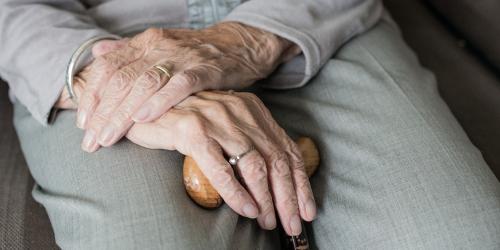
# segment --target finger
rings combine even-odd
[[[292,171],[292,175],[296,190],[298,199],[299,208],[302,219],[309,221],[314,220],[317,214],[317,209],[312,190],[309,179],[305,170],[304,161],[300,152],[296,144],[286,135],[284,135],[286,139],[284,148],[287,148],[287,150]]]
[[[179,143],[179,134],[175,128],[175,123],[183,118],[177,113],[175,109],[172,110],[161,117],[161,121],[157,121],[150,123],[138,124],[134,124],[127,132],[126,136],[129,140],[138,145],[146,148],[153,149],[176,150],[176,143]],[[184,150],[180,153],[186,153]]]
[[[218,136],[213,139],[217,140],[223,149],[228,155],[235,156],[247,152],[237,163],[236,169],[244,185],[255,201],[256,202],[260,212],[257,220],[260,226],[265,229],[271,230],[276,227],[276,220],[274,206],[268,183],[268,175],[264,159],[258,151],[254,149],[250,140],[241,134],[236,134],[234,133],[227,136]]]
[[[297,194],[301,195],[302,201],[306,200],[313,195],[305,192],[305,183],[309,184],[307,176],[303,170],[303,162],[300,166],[300,158],[289,158],[290,154],[295,157],[297,153],[291,152],[289,144],[282,143],[290,138],[276,122],[269,111],[264,105],[261,100],[251,94],[243,93],[235,93],[235,95],[244,96],[246,101],[259,105],[264,119],[257,120],[257,124],[262,127],[265,134],[263,137],[255,137],[255,142],[263,148],[260,152],[265,152],[266,161],[268,165],[270,180],[276,206],[285,231],[290,235],[297,235],[301,233],[302,229],[300,215],[299,202]],[[310,219],[307,215],[305,219]],[[301,184],[297,187],[296,183]],[[300,188],[298,193],[297,188]]]
[[[101,130],[108,121],[110,117],[112,117],[114,111],[126,96],[131,88],[131,82],[137,78],[138,74],[137,72],[142,72],[146,67],[146,62],[140,60],[124,67],[115,73],[104,90],[101,101],[99,103],[89,121],[86,127],[87,131],[86,136],[87,142],[93,141],[98,142],[96,136],[100,134]],[[86,151],[92,152],[89,147],[83,147],[82,149]]]
[[[120,139],[133,124],[131,117],[134,111],[145,101],[163,86],[169,80],[169,76],[155,68],[151,67],[136,79],[129,93],[119,105],[117,109],[113,111],[113,114],[110,119],[101,131],[98,137],[98,141],[101,146],[110,146]]]
[[[128,42],[131,39],[127,38],[123,38],[125,39],[115,40],[101,40],[95,43],[92,47],[92,54],[94,58],[98,57],[113,51],[119,49],[123,48]]]
[[[254,149],[251,140],[247,137],[250,136],[234,130],[237,126],[234,122],[235,121],[223,104],[216,100],[190,97],[175,107],[186,107],[193,106],[198,107],[198,112],[201,112],[205,117],[216,118],[212,120],[217,130],[211,132],[212,136],[220,145],[227,154],[233,156],[248,152],[238,162],[236,169],[244,185],[252,196],[258,207],[260,212],[257,220],[262,228],[270,230],[275,228],[276,224],[276,218],[271,194],[269,189],[266,165],[264,159],[258,151]]]
[[[269,179],[276,208],[283,226],[288,235],[299,235],[302,231],[297,198],[292,179],[289,160],[285,152],[282,151],[277,148],[267,150],[268,154],[264,156],[268,165]]]
[[[305,170],[304,162],[301,153],[296,144],[279,125],[274,119],[263,119],[266,120],[268,131],[273,131],[267,135],[277,142],[287,155],[289,160],[293,181],[297,195],[300,214],[302,218],[307,221],[312,221],[316,217],[317,209],[309,179]],[[263,109],[267,116],[272,117],[270,113],[267,109]],[[259,100],[258,102],[261,107],[264,107],[263,103]],[[243,93],[237,93],[238,96]]]
[[[235,176],[232,168],[224,158],[220,146],[212,139],[205,140],[205,143],[199,143],[200,140],[197,141],[197,145],[194,145],[191,155],[200,167],[201,170],[208,179],[212,185],[218,192],[224,200],[236,213],[249,218],[257,218],[259,211],[254,201],[250,195],[237,180]]]
[[[147,101],[133,114],[132,119],[136,122],[144,123],[145,122],[149,122],[156,119],[164,113],[168,111],[171,107],[179,103],[191,94],[196,92],[202,90],[203,86],[207,86],[210,80],[207,75],[211,73],[207,70],[199,68],[197,69],[188,69],[174,75],[164,87],[157,92]]]
[[[88,122],[101,98],[100,92],[116,71],[136,60],[142,55],[142,49],[126,45],[122,48],[106,54],[95,59],[89,67],[89,71],[88,73],[89,77],[83,93],[79,98],[79,103],[77,113],[77,127],[84,129],[86,128]]]
[[[285,230],[289,235],[298,235],[302,230],[297,196],[292,177],[291,165],[289,161],[287,152],[281,146],[280,142],[272,135],[273,127],[279,126],[276,124],[269,124],[269,121],[274,121],[265,107],[261,105],[261,111],[266,119],[255,119],[252,114],[248,115],[244,115],[245,111],[244,107],[258,103],[262,105],[258,99],[253,97],[251,98],[244,93],[236,93],[223,95],[222,99],[211,91],[209,92],[199,92],[196,96],[211,100],[221,99],[231,107],[232,117],[247,117],[245,120],[250,125],[247,133],[258,133],[250,137],[258,150],[264,157],[267,167],[271,190],[275,206]]]
[[[260,212],[257,220],[260,226],[265,229],[270,230],[274,229],[276,226],[276,217],[271,193],[269,189],[268,180],[268,175],[265,162],[260,153],[256,150],[253,150],[240,160],[238,161],[237,170],[240,177],[249,192],[257,203]]]
[[[81,145],[82,150],[87,151],[85,152],[91,153],[97,151],[99,148],[100,147],[96,140],[96,132],[92,129],[85,131],[83,139]]]

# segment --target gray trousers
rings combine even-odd
[[[307,86],[299,89],[280,91],[257,89],[256,93],[263,99],[277,120],[293,136],[306,135],[314,138],[320,149],[322,164],[311,181],[319,209],[319,216],[309,227],[309,233],[314,245],[320,249],[500,249],[500,185],[484,161],[480,153],[471,143],[438,94],[435,79],[431,73],[420,66],[415,56],[404,43],[396,28],[382,21],[368,32],[352,40],[336,54]],[[186,195],[182,182],[182,155],[176,152],[144,149],[124,139],[113,147],[102,149],[91,155],[80,150],[82,132],[75,127],[75,112],[69,111],[61,112],[51,127],[40,126],[21,105],[15,105],[15,124],[30,170],[37,183],[32,194],[47,210],[59,245],[65,249],[273,249],[277,247],[277,233],[260,230],[254,221],[239,217],[226,206],[213,210],[205,210],[195,205]]]

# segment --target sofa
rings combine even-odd
[[[403,37],[418,56],[421,63],[436,74],[441,95],[471,140],[479,149],[492,170],[499,179],[500,176],[500,46],[494,46],[500,43],[500,15],[500,2],[496,0],[481,1],[467,0],[431,0],[427,1],[411,0],[385,0],[385,5],[395,20],[401,27]],[[0,249],[57,249],[48,217],[43,207],[36,203],[31,196],[31,191],[34,184],[21,151],[12,122],[12,107],[8,100],[7,85],[0,81]]]

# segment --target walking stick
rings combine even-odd
[[[194,160],[190,157],[186,156],[184,161],[183,172],[184,185],[188,194],[195,203],[205,208],[213,209],[219,207],[223,202],[222,198],[213,187],[201,171]],[[313,141],[307,137],[300,137],[296,142],[300,151],[301,151],[304,161],[306,172],[309,177],[313,175],[319,164],[319,153]],[[296,250],[303,249],[309,249],[309,243],[304,225],[301,234],[297,236],[289,236],[281,230],[280,236],[283,249],[292,249]]]

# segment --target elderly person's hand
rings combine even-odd
[[[92,47],[92,54],[94,58],[96,58],[108,53],[124,47],[130,39],[129,38],[125,38],[120,40],[101,40],[96,42]],[[95,80],[96,76],[92,74],[93,70],[92,71],[93,63],[83,68],[78,74],[74,76],[74,80],[73,89],[76,96],[81,96],[88,81]],[[68,92],[67,88],[64,88],[57,101],[54,105],[54,108],[61,109],[76,109],[77,107],[75,103],[71,98]],[[91,78],[94,77],[94,79]]]
[[[125,136],[137,144],[148,148],[157,149],[176,150],[195,159],[200,168],[230,207],[238,213],[244,216],[257,219],[263,229],[272,229],[276,225],[275,206],[287,234],[294,235],[301,233],[300,217],[310,222],[316,215],[316,206],[304,167],[303,159],[295,144],[274,120],[266,107],[255,95],[249,93],[213,92],[201,92],[182,101],[153,122],[134,124]],[[237,155],[252,149],[238,163],[236,169],[245,187],[237,181],[232,169],[223,155]],[[88,66],[76,76],[75,91],[82,92],[89,77]],[[60,108],[76,108],[63,92],[56,106]],[[99,146],[96,141],[84,141],[85,146],[93,151]]]
[[[97,58],[90,66],[89,73],[92,77],[80,98],[77,117],[77,126],[86,130],[85,140],[90,141],[94,140],[103,146],[110,146],[121,138],[134,122],[147,122],[157,119],[169,109],[191,94],[205,89],[240,89],[248,86],[257,80],[265,77],[273,71],[278,64],[300,51],[292,43],[271,33],[233,22],[223,22],[214,26],[200,30],[180,29],[176,30],[158,29],[150,29],[132,38],[124,47]],[[158,65],[170,72],[166,73],[154,66]],[[91,148],[82,147],[87,151],[92,151]]]
[[[204,174],[230,207],[240,215],[257,219],[263,229],[273,229],[276,223],[274,203],[285,231],[290,235],[298,235],[301,231],[300,217],[310,222],[316,215],[316,207],[308,178],[306,174],[302,157],[295,144],[275,121],[268,110],[258,97],[250,93],[212,91],[210,92],[200,92],[187,98],[151,123],[136,123],[127,134],[128,139],[147,148],[174,150],[193,157]],[[233,173],[233,169],[224,156],[241,154],[248,151],[236,164],[235,170],[241,179],[242,186]]]

